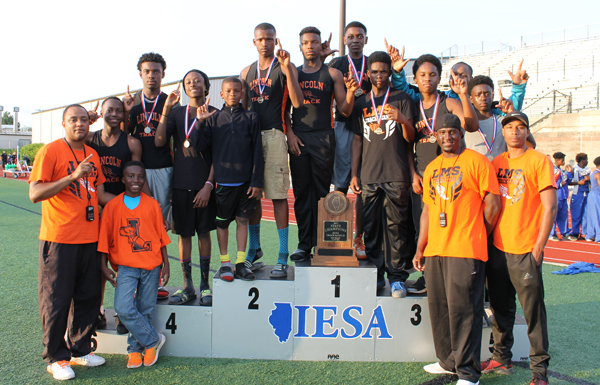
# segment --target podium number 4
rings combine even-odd
[[[166,323],[165,329],[170,330],[171,330],[171,334],[175,334],[177,329],[176,320],[176,316],[174,312],[172,312],[168,319]]]

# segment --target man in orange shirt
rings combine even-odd
[[[461,146],[461,140],[464,135],[459,117],[450,113],[438,117],[435,133],[442,153],[426,167],[423,177],[423,210],[420,221],[420,229],[417,251],[413,260],[414,267],[420,271],[425,271],[425,278],[428,283],[428,301],[435,349],[439,362],[424,366],[425,371],[436,374],[455,373],[459,378],[458,385],[479,384],[483,310],[483,300],[485,276],[485,263],[487,259],[487,239],[495,224],[500,208],[498,186],[492,166],[485,156]]]
[[[507,144],[508,151],[496,157],[493,162],[500,188],[502,207],[496,227],[493,233],[493,244],[490,248],[490,258],[486,267],[490,305],[493,313],[493,325],[494,349],[492,357],[481,364],[483,373],[512,374],[511,356],[511,350],[514,341],[513,332],[516,310],[515,295],[518,295],[528,327],[528,334],[530,342],[530,366],[533,373],[531,384],[539,385],[547,384],[547,368],[549,363],[547,324],[541,264],[543,260],[543,251],[553,226],[557,210],[557,194],[553,174],[553,166],[545,155],[526,146],[526,139],[530,131],[527,115],[520,112],[513,112],[505,116],[502,121],[504,138]]]
[[[126,191],[107,204],[104,209],[101,222],[98,249],[101,254],[101,268],[103,276],[115,287],[115,310],[129,331],[128,344],[128,368],[137,368],[143,365],[150,366],[156,362],[161,348],[167,339],[157,331],[152,324],[157,299],[156,288],[162,278],[164,286],[168,282],[170,270],[166,246],[170,241],[163,224],[161,208],[157,201],[145,194],[141,193],[146,181],[146,170],[140,161],[129,161],[123,169],[123,181]],[[107,267],[107,253],[111,264],[119,272],[115,280],[115,273]]]
[[[69,364],[92,366],[102,365],[105,360],[91,352],[91,338],[97,318],[101,295],[100,276],[100,261],[96,254],[98,235],[98,204],[105,205],[114,195],[104,192],[104,176],[100,169],[100,160],[96,152],[83,143],[89,131],[89,114],[81,105],[71,105],[64,110],[62,123],[65,130],[65,137],[45,145],[39,152],[29,180],[29,198],[35,203],[42,201],[42,218],[40,231],[39,276],[39,307],[43,330],[44,360],[49,364],[47,369],[55,379],[64,380],[74,378],[74,373]]]

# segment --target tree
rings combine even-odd
[[[5,111],[2,117],[2,121],[1,124],[4,125],[13,125],[14,123],[13,117],[11,113],[7,111]]]

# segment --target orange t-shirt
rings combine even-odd
[[[113,199],[105,206],[102,214],[98,246],[98,252],[107,253],[112,266],[116,268],[120,265],[147,270],[152,270],[162,263],[161,248],[169,244],[170,240],[163,225],[163,218],[161,208],[156,200],[142,193],[138,206],[130,211],[123,202],[124,192]]]
[[[466,149],[456,158],[444,158],[442,154],[432,161],[427,167],[423,176],[423,201],[429,208],[428,242],[423,256],[442,256],[447,257],[470,258],[484,261],[488,260],[487,245],[487,235],[483,216],[484,205],[483,200],[487,192],[498,195],[499,191],[493,167],[489,160],[484,156],[470,149]],[[442,211],[446,213],[446,227],[440,227],[440,215]]]
[[[42,218],[39,239],[52,242],[71,244],[79,244],[92,243],[98,241],[99,214],[97,188],[106,181],[100,169],[100,160],[95,150],[88,146],[84,146],[84,150],[71,152],[68,144],[61,138],[46,145],[39,150],[29,179],[29,183],[38,181],[43,183],[54,182],[73,173],[81,161],[91,154],[94,156],[89,161],[93,166],[93,172],[86,178],[81,178],[77,181],[72,183],[52,198],[42,201]],[[94,221],[87,221],[86,208],[90,204],[94,209]],[[91,197],[89,204],[86,190],[86,185]]]
[[[553,176],[553,165],[545,155],[535,150],[530,149],[516,159],[510,159],[507,152],[497,156],[492,162],[494,166],[501,193],[501,210],[497,224],[493,232],[493,243],[500,250],[513,254],[525,254],[532,251],[538,236],[543,212],[540,196],[540,192],[549,187],[556,188]]]

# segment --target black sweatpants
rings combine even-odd
[[[476,383],[481,375],[480,363],[483,311],[483,298],[485,278],[485,262],[469,258],[441,257],[426,257],[425,278],[427,282],[428,300],[433,337],[436,354],[441,366],[447,370],[456,372],[460,379]]]
[[[491,245],[486,271],[490,305],[493,315],[492,329],[494,341],[493,359],[506,365],[510,363],[512,358],[511,350],[514,342],[513,328],[515,323],[516,307],[515,295],[517,295],[527,322],[530,345],[530,367],[534,376],[547,381],[547,369],[550,358],[548,352],[549,342],[548,338],[546,310],[544,302],[544,291],[542,275],[542,270],[531,253],[518,255],[504,252]]]
[[[51,363],[65,360],[69,361],[73,357],[85,356],[91,352],[91,338],[99,313],[101,298],[101,284],[100,259],[97,254],[97,243],[79,244],[64,244],[45,241],[40,241],[38,294],[40,315],[43,331],[43,341],[44,349],[42,357],[46,362]],[[67,341],[65,341],[65,333],[68,327]]]
[[[361,215],[364,234],[364,242],[367,256],[376,266],[378,270],[378,281],[383,280],[386,272],[390,283],[397,281],[405,282],[409,275],[408,271],[412,266],[411,261],[414,254],[414,243],[411,239],[413,232],[408,230],[412,223],[410,219],[410,197],[409,192],[410,182],[392,182],[390,183],[363,184],[361,196],[363,205]]]
[[[412,184],[410,188],[411,200],[411,205],[413,222],[414,226],[415,236],[415,242],[418,243],[418,239],[420,231],[420,218],[422,213],[423,207],[422,195],[417,194],[413,191]]]
[[[318,201],[329,193],[333,171],[335,152],[335,132],[331,129],[306,132],[294,132],[304,145],[299,156],[290,155],[290,168],[295,202],[294,207],[296,219],[298,226],[299,249],[310,251],[317,243]]]

